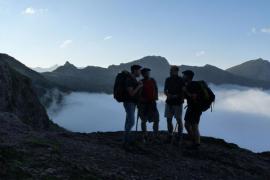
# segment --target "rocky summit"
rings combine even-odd
[[[257,154],[247,150],[239,148],[237,145],[226,143],[224,140],[207,137],[202,137],[202,147],[198,150],[193,150],[189,149],[189,141],[185,135],[182,146],[176,146],[164,143],[165,133],[162,131],[157,139],[150,138],[145,142],[139,141],[127,151],[122,146],[122,132],[95,133],[87,134],[67,132],[38,132],[30,130],[28,126],[21,122],[14,116],[6,114],[7,119],[0,115],[0,132],[1,136],[0,151],[0,173],[1,179],[96,179],[107,180],[132,179],[137,180],[176,179],[264,179],[266,180],[270,178],[270,153],[261,153]],[[140,133],[134,133],[134,136],[140,137]]]

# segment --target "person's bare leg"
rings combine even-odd
[[[153,123],[153,131],[156,135],[158,133],[159,129],[159,120],[155,120]]]
[[[165,142],[166,143],[171,143],[172,139],[173,129],[173,125],[172,120],[174,119],[170,118],[167,118],[167,122],[168,136]]]
[[[181,140],[183,135],[183,126],[182,119],[177,119],[178,127],[178,132],[177,137],[178,135],[179,140]]]
[[[141,123],[142,135],[142,140],[143,142],[147,141],[147,120],[143,119],[141,119]]]
[[[191,123],[185,122],[185,127],[187,131],[189,138],[193,140],[193,135],[192,128],[190,124]]]
[[[168,132],[171,136],[173,132],[173,127],[172,118],[167,118],[167,126]]]
[[[193,124],[193,128],[194,138],[194,144],[199,145],[200,143],[200,138],[199,125],[197,124]]]
[[[146,122],[147,124],[146,120],[141,119],[141,128],[143,133],[146,133],[147,131],[147,126]]]

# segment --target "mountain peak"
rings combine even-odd
[[[265,82],[269,82],[270,72],[270,62],[261,58],[256,59],[252,60],[251,60],[238,65],[227,69],[227,71],[236,75],[251,79],[255,79],[265,81]]]
[[[259,58],[252,61],[257,62],[266,63],[270,63],[269,61],[262,58]]]
[[[136,61],[142,61],[153,62],[160,63],[164,64],[169,65],[169,64],[168,60],[164,57],[160,56],[156,56],[152,55],[153,56],[146,56]]]
[[[64,65],[65,66],[73,66],[76,67],[68,61],[66,61]]]
[[[64,65],[57,68],[54,72],[64,73],[68,73],[73,72],[78,70],[78,68],[74,65],[72,64],[68,61],[66,61]]]

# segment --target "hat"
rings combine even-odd
[[[135,65],[137,64],[131,66],[131,71],[140,70],[142,67],[139,65]]]
[[[171,70],[178,71],[179,71],[179,67],[175,65],[172,65],[171,68]]]
[[[142,72],[143,74],[152,70],[148,68],[144,68],[141,70],[141,74]]]
[[[182,74],[187,76],[191,78],[195,77],[194,76],[194,72],[190,70],[185,70],[187,71],[183,71]]]

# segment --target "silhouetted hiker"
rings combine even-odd
[[[205,111],[210,108],[215,99],[215,95],[214,94],[204,81],[193,81],[194,73],[194,72],[190,70],[187,70],[183,72],[183,78],[185,82],[185,95],[187,99],[187,108],[185,116],[185,127],[193,143],[192,148],[197,149],[199,148],[200,144],[200,139],[199,124],[201,115],[203,111]]]
[[[175,117],[178,125],[178,134],[177,134],[175,143],[177,144],[181,141],[183,129],[182,117],[183,103],[184,102],[183,95],[184,80],[178,75],[179,69],[177,66],[171,66],[170,73],[170,77],[167,78],[165,82],[164,92],[167,97],[166,101],[165,112],[165,117],[167,118],[167,122],[168,134],[169,132],[168,138],[166,142],[168,143],[172,141],[173,133],[173,122],[172,124],[173,117]]]
[[[150,71],[152,71],[148,68],[143,68],[141,72],[143,77],[142,81],[143,85],[140,100],[138,107],[138,113],[141,120],[141,128],[144,133],[144,138],[146,138],[147,128],[147,121],[149,122],[153,122],[153,131],[156,136],[159,129],[159,114],[156,103],[156,100],[158,100],[158,89],[156,81],[152,78],[150,76]]]
[[[125,126],[124,145],[128,145],[134,142],[130,135],[130,132],[134,125],[135,121],[135,111],[139,98],[139,92],[140,90],[143,86],[142,82],[139,82],[135,79],[141,76],[141,66],[139,65],[132,65],[131,68],[131,73],[124,71],[118,74],[115,81],[114,90],[114,98],[119,102],[123,102],[123,105],[125,109],[126,115]]]

